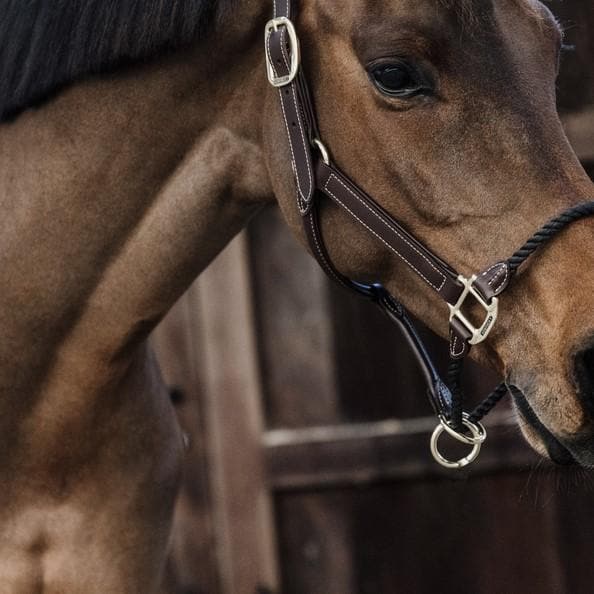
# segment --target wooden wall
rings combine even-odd
[[[538,460],[519,436],[510,408],[504,407],[489,420],[490,439],[478,462],[469,472],[454,474],[443,471],[431,460],[427,446],[434,421],[424,395],[424,386],[401,339],[374,308],[330,285],[312,259],[291,239],[275,209],[264,212],[200,279],[155,334],[155,343],[168,384],[178,387],[177,409],[190,439],[184,486],[179,501],[163,594],[434,594],[584,594],[592,592],[594,579],[594,495],[592,477],[579,471],[554,469]],[[576,51],[565,54],[559,94],[560,108],[570,136],[586,166],[594,172],[594,39],[594,8],[590,2],[567,0],[554,6],[568,28],[568,43],[576,43]],[[476,367],[468,382],[469,391],[482,392],[496,380]],[[434,348],[444,353],[443,343],[431,337]]]

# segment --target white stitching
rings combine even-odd
[[[275,77],[278,77],[278,75],[273,59],[272,61],[272,57],[270,49],[270,39],[272,35],[272,31],[271,30],[268,34],[266,45],[266,49],[268,57],[269,63],[271,64]]]
[[[507,266],[502,266],[502,270],[499,271],[493,278],[489,283],[490,286],[493,286],[497,279],[501,276],[502,272],[505,272],[504,277],[502,281],[497,285],[496,290],[497,291],[503,286],[506,284],[508,277],[509,271]]]
[[[503,265],[501,263],[497,263],[482,273],[481,276],[486,277],[490,274],[490,272],[497,268],[499,268]],[[501,269],[493,278],[489,280],[488,285],[492,285],[493,281],[499,277],[501,273]]]
[[[303,203],[302,195],[299,183],[299,178],[297,174],[297,168],[293,146],[291,139],[287,116],[282,95],[282,89],[279,89],[279,93],[281,108],[289,142],[289,146],[291,153],[291,159],[294,176],[296,180],[298,193],[298,205],[301,212],[305,210]],[[268,42],[267,47],[268,55],[273,65],[273,69],[276,76],[276,70],[272,61]],[[271,36],[269,33],[269,40]]]
[[[303,202],[302,210],[305,211],[307,207],[307,204],[313,184],[313,174],[308,154],[306,142],[296,95],[295,86],[291,84],[291,91],[292,93],[296,116],[300,131],[308,174],[309,187],[307,188],[307,192],[303,193],[298,175],[296,175],[299,189]],[[284,28],[281,34],[281,51],[287,70],[290,70],[289,62],[289,58],[286,52],[285,37],[286,31]],[[289,139],[292,144],[291,136],[289,133]],[[288,0],[287,1],[287,9],[288,7]],[[296,173],[298,171],[296,166]]]
[[[335,175],[332,173],[325,186],[328,191],[328,183],[332,177],[337,181],[352,195],[368,210],[380,221],[400,237],[407,245],[427,262],[443,280],[439,287],[436,286],[427,279],[420,271],[392,246],[390,246],[392,250],[396,252],[405,262],[431,286],[438,292],[444,287],[447,278],[439,271],[427,257],[423,254],[404,236],[393,226],[382,218],[354,192]]]
[[[282,87],[279,91],[280,102],[290,147],[293,170],[296,181],[298,193],[298,206],[302,215],[307,211],[307,200],[306,196],[309,196],[309,191],[305,195],[301,187],[296,161],[292,138],[285,109],[283,95]],[[309,185],[311,190],[313,183],[313,176],[310,163],[307,154],[304,135],[301,122],[299,117],[297,117],[304,146],[305,160],[307,165]],[[278,76],[272,57],[270,49],[270,39],[273,33],[270,32],[267,39],[266,50],[275,75]],[[285,54],[284,49],[283,51],[285,30],[281,31],[281,50],[286,67],[289,68]],[[293,98],[297,114],[299,113],[294,87],[291,87]]]
[[[503,281],[494,289],[496,293],[500,288],[506,284],[508,277],[509,273],[509,269],[507,265],[503,263],[499,263],[492,266],[480,276],[487,277],[492,270],[499,267],[500,269],[497,274],[494,275],[492,279],[489,280],[488,285],[492,288],[494,284],[503,273],[505,274]]]
[[[273,17],[276,18],[278,13],[277,10],[277,0],[274,0],[273,6],[273,10],[274,12]],[[289,18],[289,1],[291,0],[286,0],[286,13],[285,13]]]
[[[281,100],[281,105],[283,116],[285,123],[291,154],[291,158],[295,180],[296,180],[298,197],[299,208],[302,214],[306,210],[304,197],[300,185],[300,181],[297,168],[295,154],[289,128],[287,116],[283,101],[282,94],[282,88],[279,92]]]
[[[458,341],[458,337],[451,329],[450,334],[451,332],[450,349],[450,354],[454,357],[458,357],[462,355],[464,351],[465,347],[464,343],[462,343],[462,347],[460,351],[456,352],[455,348]]]
[[[292,144],[290,134],[287,118],[282,95],[282,89],[279,89],[280,102],[284,120],[288,138],[289,138],[289,144],[291,155],[292,169],[297,183],[298,193],[298,204],[300,211],[303,210],[302,202],[297,173],[296,162]],[[275,76],[278,76],[275,64],[272,58],[272,55],[270,49],[270,41],[272,34],[272,30],[268,35],[266,46],[267,55]],[[275,7],[276,9],[276,2]]]
[[[399,233],[397,229],[384,220],[376,213],[335,175],[331,174],[324,186],[326,191],[356,219],[392,251],[411,267],[420,277],[439,293],[444,286],[447,278],[418,250],[403,236]],[[373,230],[345,205],[328,187],[329,182],[333,178],[339,183],[364,206],[385,225],[399,236],[407,245],[421,256],[439,275],[443,277],[443,281],[439,287],[434,284],[422,273],[394,247]]]
[[[342,285],[346,287],[346,284],[337,274],[334,270],[329,264],[321,248],[320,247],[314,225],[313,217],[309,217],[309,220],[312,231],[312,236],[314,239],[316,250],[327,272],[338,282]]]

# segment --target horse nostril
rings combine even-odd
[[[578,353],[575,358],[574,371],[578,390],[578,394],[583,404],[594,419],[594,344],[586,349]]]

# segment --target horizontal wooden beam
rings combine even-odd
[[[415,479],[433,477],[463,477],[501,470],[524,470],[539,460],[519,435],[514,422],[509,417],[509,413],[503,413],[492,419],[488,427],[488,439],[477,460],[468,470],[452,472],[444,469],[434,462],[429,451],[429,437],[435,425],[433,417],[409,420],[390,420],[381,422],[309,428],[293,430],[274,430],[264,434],[263,443],[266,454],[269,487],[277,491],[313,489],[355,485],[359,486],[389,480]]]

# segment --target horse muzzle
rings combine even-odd
[[[594,418],[588,415],[588,420],[577,432],[569,433],[554,432],[540,418],[522,391],[512,385],[510,389],[516,409],[522,421],[522,430],[526,439],[536,450],[542,453],[546,452],[551,461],[558,465],[564,466],[577,464],[585,468],[594,468]]]

